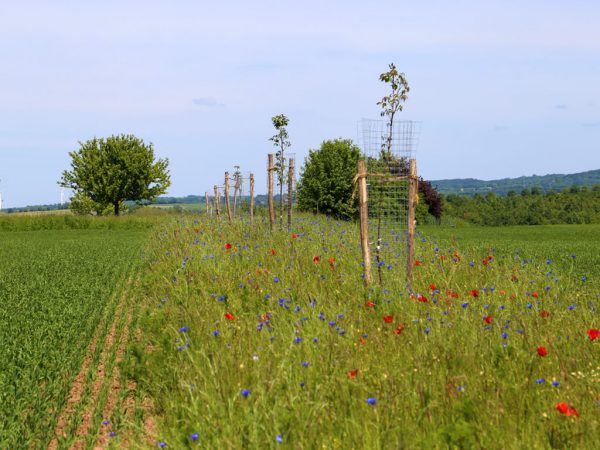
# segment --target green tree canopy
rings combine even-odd
[[[310,150],[301,172],[301,176],[297,189],[299,210],[324,213],[339,218],[348,218],[355,217],[357,213],[357,201],[352,199],[353,187],[352,181],[356,173],[356,164],[361,155],[360,149],[350,139],[339,139],[323,141],[318,150]]]
[[[132,135],[120,135],[106,138],[92,139],[80,144],[80,150],[68,153],[71,158],[71,170],[63,172],[59,185],[73,190],[80,203],[82,198],[87,198],[95,204],[95,211],[111,205],[115,215],[119,214],[121,204],[125,201],[134,201],[139,203],[145,201],[151,201],[165,192],[170,185],[170,177],[168,171],[168,159],[155,159],[153,144],[146,144],[140,139]]]

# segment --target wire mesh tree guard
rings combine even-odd
[[[417,198],[416,150],[420,133],[420,122],[408,121],[395,121],[390,129],[390,121],[362,119],[360,123],[360,138],[365,161],[357,167],[357,179],[359,186],[361,221],[361,241],[365,271],[365,283],[369,284],[372,278],[370,267],[375,266],[379,283],[383,284],[385,276],[397,277],[405,274],[410,284],[414,254],[414,214]]]

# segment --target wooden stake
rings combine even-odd
[[[360,228],[360,235],[363,261],[364,265],[364,282],[367,287],[372,283],[371,269],[371,262],[368,231],[368,210],[367,187],[365,161],[360,159],[357,163],[357,177],[359,196]]]
[[[214,199],[216,216],[219,217],[220,217],[220,197],[219,190],[217,185],[214,185]]]
[[[295,175],[295,161],[292,157],[287,161],[289,162],[288,175],[288,203],[287,207],[288,211],[287,210],[288,216],[288,230],[291,230],[292,226],[292,219],[293,197],[293,187]]]
[[[226,171],[224,175],[224,192],[225,198],[228,217],[229,223],[233,222],[232,221],[232,215],[229,196],[229,172]]]
[[[254,213],[253,215],[254,209],[254,176],[251,172],[250,177],[250,217],[251,223],[253,223],[253,219]]]
[[[234,196],[233,215],[234,219],[236,216],[236,209],[238,201],[238,197],[239,195],[240,205],[241,207],[241,177],[238,169],[234,174],[235,180]]]
[[[270,230],[273,231],[275,224],[275,214],[273,200],[273,173],[274,169],[273,158],[273,154],[268,154],[268,203],[270,226]]]
[[[416,163],[416,159],[410,159],[409,164],[409,187],[408,210],[408,222],[407,245],[407,268],[406,272],[407,276],[407,280],[409,287],[412,285],[413,273],[413,269],[415,261],[415,253],[414,240],[416,225],[415,214],[418,197],[418,185]]]

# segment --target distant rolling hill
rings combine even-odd
[[[572,186],[589,186],[600,185],[600,169],[572,174],[552,174],[540,176],[536,175],[485,181],[471,178],[461,179],[432,180],[431,183],[441,193],[446,195],[451,194],[464,195],[485,194],[492,192],[498,195],[505,195],[511,191],[515,191],[518,195],[524,189],[538,188],[543,192],[547,192],[551,190],[559,191]]]

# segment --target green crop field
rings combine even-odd
[[[27,448],[46,448],[50,443],[58,420],[67,403],[72,383],[79,372],[94,334],[100,342],[95,352],[90,354],[90,365],[97,364],[102,350],[101,340],[109,333],[115,311],[128,278],[136,269],[141,259],[141,246],[148,231],[120,229],[57,230],[48,229],[39,231],[0,231],[0,402],[0,448],[12,449]],[[12,220],[3,223],[0,228],[23,229],[55,225],[59,219]],[[71,436],[81,422],[76,413],[86,412],[84,406],[71,414],[61,432]],[[92,393],[87,390],[76,394],[89,399]],[[61,441],[62,446],[74,439],[70,436]],[[103,369],[109,371],[111,362],[107,361]],[[92,373],[86,375],[92,381]]]
[[[413,290],[406,289],[403,279],[384,274],[384,286],[363,287],[356,225],[322,219],[303,219],[289,232],[268,233],[265,227],[198,221],[189,218],[165,224],[152,241],[151,264],[144,277],[146,306],[141,322],[144,337],[138,345],[133,371],[154,403],[155,428],[145,436],[147,444],[179,448],[353,448],[600,448],[600,340],[593,334],[598,327],[600,226],[486,228],[470,227],[426,227],[420,230]],[[403,260],[385,261],[390,275]]]
[[[143,218],[98,219],[69,216],[22,218],[1,222],[0,240],[0,339],[0,448],[291,448],[595,448],[600,446],[600,343],[592,330],[598,330],[600,226],[566,226],[485,228],[470,226],[431,226],[419,228],[414,282],[410,290],[401,276],[402,255],[382,265],[384,285],[364,288],[356,224],[311,217],[297,219],[293,230],[270,233],[261,218],[252,226],[242,220],[229,224],[193,214],[180,215],[152,214]]]

